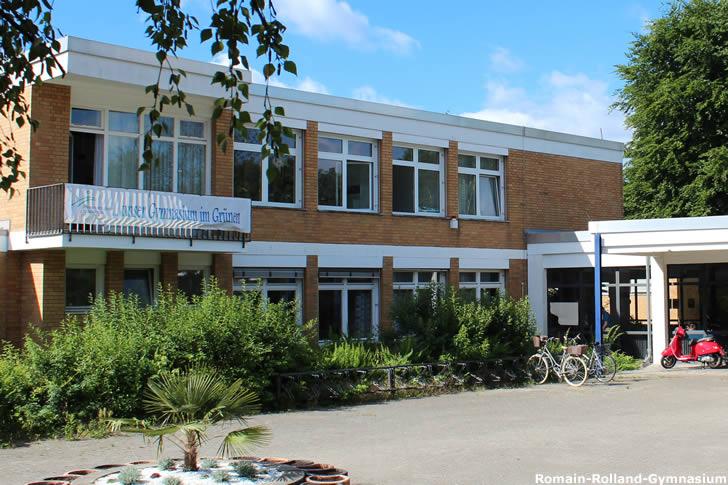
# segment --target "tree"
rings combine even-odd
[[[154,49],[159,67],[157,80],[144,89],[151,99],[148,106],[139,107],[138,114],[147,113],[151,121],[149,129],[144,136],[143,162],[139,168],[146,171],[153,162],[152,139],[162,133],[161,114],[166,107],[174,106],[185,109],[192,116],[195,108],[187,100],[182,84],[187,73],[174,66],[174,58],[187,46],[190,35],[198,31],[202,44],[209,44],[212,55],[226,51],[228,64],[213,75],[211,84],[224,88],[225,96],[214,101],[213,119],[218,119],[227,108],[233,112],[233,119],[229,132],[218,134],[216,142],[225,150],[235,130],[246,132],[246,124],[253,122],[244,107],[249,91],[241,69],[249,69],[248,57],[244,52],[253,37],[256,56],[264,58],[263,74],[266,81],[263,115],[254,125],[260,130],[259,139],[263,156],[288,154],[288,148],[282,141],[282,134],[292,135],[275,117],[285,115],[283,108],[272,106],[268,93],[268,79],[285,71],[296,75],[296,64],[289,59],[290,48],[282,42],[286,28],[278,19],[272,0],[216,0],[211,2],[212,12],[208,26],[201,27],[197,18],[186,13],[181,4],[183,0],[134,0],[138,10],[146,14],[146,35]],[[24,175],[22,153],[17,149],[14,129],[29,124],[34,131],[39,123],[32,118],[29,105],[23,96],[28,86],[41,83],[44,76],[51,73],[65,75],[56,58],[60,45],[57,38],[60,34],[52,23],[52,0],[0,0],[0,116],[9,121],[0,132],[0,189],[12,194],[14,184]]]
[[[246,416],[259,413],[260,409],[256,395],[243,388],[239,379],[229,385],[216,372],[194,369],[188,372],[164,372],[157,377],[149,380],[144,400],[144,407],[147,419],[127,418],[109,420],[109,430],[137,433],[157,441],[158,451],[162,451],[165,438],[183,450],[185,470],[198,470],[198,449],[207,439],[208,427],[225,421],[235,420],[244,427],[227,433],[224,437],[218,451],[220,455],[245,454],[250,447],[262,445],[268,441],[269,430],[261,426],[247,426]]]
[[[637,34],[628,52],[628,63],[617,66],[618,75],[625,81],[614,106],[626,114],[626,124],[633,129],[633,140],[627,146],[626,155],[629,160],[625,169],[625,214],[631,218],[675,217],[728,214],[728,0],[693,0],[674,2],[664,17],[650,22],[646,33]]]

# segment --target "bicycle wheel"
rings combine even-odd
[[[607,383],[613,380],[617,371],[617,364],[614,358],[610,355],[604,355],[599,359],[595,359],[595,378],[600,382]]]
[[[586,364],[582,358],[569,355],[571,356],[565,358],[561,366],[561,371],[564,378],[569,385],[576,387],[581,386],[586,380],[588,376],[588,369]]]
[[[549,365],[547,360],[540,354],[534,354],[527,360],[527,370],[531,379],[537,384],[544,384],[548,378],[549,370]]]

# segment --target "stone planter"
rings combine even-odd
[[[328,476],[322,475],[314,475],[306,478],[306,484],[315,485],[350,485],[350,477],[343,475],[332,475]]]

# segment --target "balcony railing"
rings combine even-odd
[[[234,242],[244,243],[250,240],[250,201],[224,197],[204,196],[88,186],[73,184],[57,184],[30,188],[27,192],[26,223],[26,239],[69,234],[164,238]],[[236,207],[237,213],[227,209],[232,204]],[[240,226],[232,230],[227,228],[232,225]],[[208,212],[218,211],[212,218]],[[217,206],[226,207],[217,211]],[[213,229],[218,224],[222,229]],[[210,211],[204,211],[210,207],[215,207]],[[151,217],[153,208],[155,218]]]

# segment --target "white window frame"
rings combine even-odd
[[[409,148],[413,150],[413,161],[409,161],[392,158],[393,166],[400,166],[413,167],[414,171],[414,212],[407,212],[393,211],[393,214],[400,215],[412,215],[432,217],[440,217],[444,216],[445,197],[445,178],[444,174],[445,158],[444,151],[442,148],[402,143],[398,142],[392,145],[392,150],[397,147]],[[428,212],[419,210],[419,170],[426,170],[438,173],[439,187],[439,212]],[[419,163],[419,149],[438,152],[439,156],[439,162],[437,166],[429,163]],[[392,177],[392,195],[397,190]]]
[[[93,269],[96,271],[95,278],[95,293],[96,297],[103,295],[104,291],[105,271],[105,265],[83,264],[70,264],[65,267],[66,270],[71,269]],[[92,306],[93,305],[69,306],[65,306],[65,290],[66,292],[65,283],[65,271],[64,274],[64,312],[67,314],[85,314],[89,312]]]
[[[291,278],[297,280],[293,283],[286,283],[270,282],[268,278],[259,278],[260,283],[253,286],[247,285],[240,279],[233,281],[233,292],[241,293],[245,291],[255,291],[260,290],[262,295],[265,300],[269,300],[268,291],[294,291],[295,295],[296,313],[296,321],[298,325],[303,325],[303,310],[302,306],[303,292],[303,278]],[[275,277],[270,279],[276,279]]]
[[[499,290],[501,294],[505,294],[505,286],[504,271],[500,270],[460,270],[459,273],[461,275],[465,273],[475,274],[475,282],[464,282],[459,280],[459,289],[476,289],[476,301],[480,301],[482,290],[487,289],[495,289]],[[481,282],[481,273],[498,273],[499,278],[497,282]]]
[[[393,291],[398,290],[407,290],[416,294],[417,290],[426,289],[433,283],[442,286],[447,284],[448,271],[443,269],[433,269],[427,270],[419,269],[399,269],[399,268],[393,271]],[[400,282],[394,281],[394,273],[409,273],[413,273],[413,280],[409,282]],[[433,273],[433,278],[427,282],[419,282],[419,275],[422,273]]]
[[[324,291],[342,291],[341,306],[341,313],[342,317],[341,326],[341,335],[348,338],[348,290],[371,290],[372,296],[372,320],[371,325],[370,338],[363,338],[360,340],[365,340],[378,341],[379,337],[379,278],[374,277],[370,278],[341,278],[341,282],[322,282],[319,276],[319,292]],[[320,343],[327,343],[328,339],[319,339]]]
[[[476,179],[475,190],[476,188],[476,210],[477,214],[473,215],[460,213],[458,208],[459,218],[468,219],[503,221],[505,220],[505,190],[504,169],[505,161],[503,156],[490,154],[462,151],[457,155],[476,156],[476,168],[470,168],[460,167],[458,159],[458,174],[462,174],[475,175]],[[499,199],[499,216],[480,215],[480,185],[479,180],[481,175],[495,177],[498,179]],[[497,159],[500,167],[497,171],[482,169],[480,167],[480,158]]]
[[[292,149],[289,146],[289,154],[295,157],[295,191],[293,203],[273,202],[268,201],[269,191],[267,176],[268,166],[270,157],[261,158],[261,201],[252,200],[252,205],[257,206],[291,208],[302,208],[303,169],[302,152],[303,137],[301,131],[293,129],[296,142],[296,147]],[[234,151],[245,151],[261,153],[262,144],[254,143],[234,142]],[[233,156],[233,172],[232,176],[234,179],[234,153]],[[248,126],[247,129],[256,129],[252,126]],[[233,188],[235,182],[233,179]]]
[[[70,124],[69,132],[82,132],[103,135],[102,172],[102,186],[108,187],[109,160],[108,156],[109,136],[119,136],[137,139],[138,149],[138,157],[139,167],[143,162],[143,152],[144,120],[146,113],[137,116],[135,111],[127,108],[103,108],[81,105],[73,105],[69,117],[72,116],[72,110],[77,108],[101,112],[101,128],[96,128],[83,125]],[[178,180],[179,166],[177,156],[179,143],[205,144],[205,180],[202,195],[210,195],[212,174],[210,132],[210,123],[206,119],[194,117],[180,117],[165,113],[163,116],[174,118],[174,137],[163,136],[158,138],[153,134],[153,141],[173,141],[173,170],[172,193],[178,193]],[[134,114],[138,118],[139,128],[139,133],[120,132],[110,130],[108,124],[110,111]],[[180,135],[180,124],[182,120],[202,123],[204,127],[204,138],[185,137]],[[144,179],[147,171],[138,171],[136,189],[144,191]]]
[[[342,153],[323,152],[319,150],[318,145],[316,148],[318,155],[317,160],[324,159],[339,161],[342,163],[342,206],[323,205],[318,202],[319,193],[316,194],[318,210],[323,211],[358,212],[363,213],[377,213],[379,210],[379,165],[378,154],[379,146],[378,141],[374,139],[329,133],[319,133],[319,138],[330,138],[337,139],[342,141]],[[346,204],[348,195],[347,176],[347,161],[370,163],[370,195],[369,202],[370,208],[365,209],[347,208]],[[349,141],[369,143],[372,145],[372,156],[348,155],[348,145]],[[318,182],[318,168],[317,166],[316,176]]]

